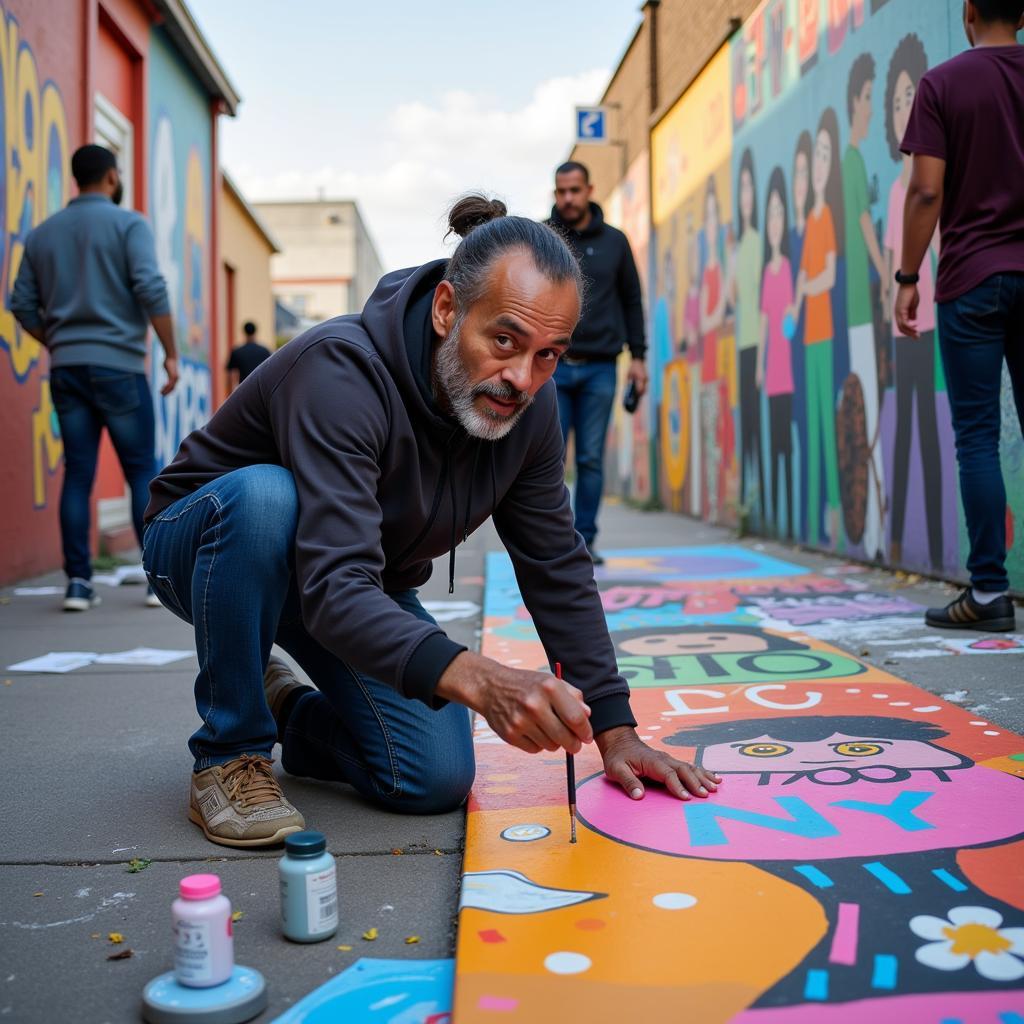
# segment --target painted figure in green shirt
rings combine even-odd
[[[859,510],[847,509],[847,535],[852,542],[862,541],[866,558],[884,560],[886,543],[883,517],[886,506],[886,490],[881,446],[878,433],[880,403],[874,322],[870,283],[870,267],[874,266],[881,282],[881,301],[885,307],[888,302],[888,280],[880,245],[871,218],[871,202],[867,171],[860,147],[868,134],[872,113],[872,93],[876,73],[874,58],[868,53],[862,53],[853,63],[849,77],[847,98],[850,123],[850,140],[843,159],[842,174],[844,195],[847,304],[850,373],[858,377],[863,397],[866,437],[869,453],[866,505],[861,529]]]

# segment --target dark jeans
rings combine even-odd
[[[603,491],[603,471],[604,447],[616,391],[616,366],[612,361],[570,365],[562,360],[554,373],[563,439],[567,444],[570,431],[575,435],[576,483],[574,503],[575,527],[589,547],[597,535],[597,515]]]
[[[143,514],[149,499],[148,488],[155,472],[154,413],[146,376],[103,367],[83,365],[53,368],[50,375],[50,388],[59,423],[64,449],[65,470],[60,503],[60,518],[65,572],[69,578],[90,579],[92,574],[89,544],[90,522],[90,497],[95,475],[102,428],[107,428],[131,493],[133,525],[141,547],[143,532]]]
[[[771,465],[771,490],[773,507],[770,519],[776,526],[776,535],[781,536],[783,531],[779,528],[780,518],[779,463],[782,459],[786,498],[785,510],[786,518],[786,538],[792,541],[794,533],[793,510],[793,471],[791,426],[793,422],[793,393],[785,393],[768,396],[769,412]]]
[[[353,669],[312,639],[303,624],[293,569],[298,503],[292,475],[279,466],[257,465],[231,472],[170,505],[147,526],[144,562],[147,576],[163,604],[194,627],[200,671],[195,684],[196,705],[203,722],[189,742],[197,771],[247,753],[270,756],[278,732],[265,700],[262,682],[272,644],[276,642],[296,659],[318,688],[295,701],[282,744],[282,766],[291,774],[348,783],[364,796],[394,811],[435,814],[459,806],[468,794],[475,770],[469,710],[453,703],[436,712]],[[402,608],[421,619],[433,621],[412,590],[389,595]]]
[[[741,502],[750,512],[746,467],[752,462],[758,485],[757,502],[759,510],[758,521],[763,524],[765,520],[765,482],[762,456],[761,431],[760,391],[757,385],[757,364],[758,350],[756,346],[739,350],[740,455],[739,475],[740,479]]]
[[[896,422],[892,489],[892,541],[901,546],[903,542],[915,395],[918,437],[924,484],[924,500],[930,564],[933,570],[940,570],[943,562],[942,470],[938,439],[935,392],[934,331],[926,331],[917,339],[898,336],[894,338],[895,362]]]
[[[938,305],[940,343],[955,434],[961,493],[970,545],[967,565],[973,586],[984,593],[1007,590],[1009,583],[1005,567],[1006,541],[1006,496],[999,458],[1001,419],[1001,375],[1004,358],[1008,367],[1019,423],[1024,432],[1024,273],[995,274],[961,297]]]

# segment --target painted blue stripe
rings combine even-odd
[[[1007,1011],[999,1014],[999,1019],[1002,1024],[1024,1024],[1024,1016],[1014,1011]]]
[[[896,956],[889,954],[877,954],[874,958],[874,964],[871,984],[874,988],[891,990],[896,988],[898,962]]]
[[[939,1024],[965,1024],[960,1018],[944,1018],[940,1020]]]
[[[829,888],[833,886],[833,881],[823,872],[813,865],[801,865],[793,867],[795,871],[803,876],[814,885],[819,888]]]
[[[804,998],[808,1000],[823,1001],[828,999],[829,979],[828,971],[819,969],[808,970],[805,986]]]
[[[909,894],[912,890],[903,879],[880,862],[871,862],[864,865],[864,868],[895,894],[904,895]]]
[[[945,869],[933,869],[933,873],[937,878],[954,891],[959,892],[967,891],[969,887]],[[1016,1022],[1011,1023],[1016,1024]]]

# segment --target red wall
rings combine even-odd
[[[57,566],[61,562],[57,510],[60,479],[60,445],[48,387],[47,358],[36,343],[18,328],[9,310],[9,296],[28,230],[65,203],[72,193],[69,167],[70,153],[83,142],[87,1],[71,3],[66,0],[0,0],[0,82],[2,86],[3,119],[0,127],[3,155],[0,165],[0,441],[0,582],[6,582]]]

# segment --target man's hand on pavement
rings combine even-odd
[[[563,749],[574,754],[594,739],[589,722],[590,708],[584,703],[582,692],[570,684],[546,673],[509,668],[490,659],[465,650],[454,659],[442,675],[435,690],[437,696],[462,704],[481,714],[497,735],[510,744],[530,753]]]
[[[634,357],[631,361],[628,373],[628,380],[633,382],[636,387],[638,397],[642,397],[646,392],[648,385],[648,372],[644,361]]]
[[[683,761],[678,760],[665,753],[651,748],[641,741],[633,727],[622,726],[604,731],[595,738],[602,755],[606,775],[621,786],[632,799],[641,799],[645,793],[641,779],[646,778],[662,783],[672,795],[682,800],[689,800],[691,795],[703,798],[716,791],[722,780],[717,774]]]
[[[165,396],[171,393],[177,385],[179,378],[178,365],[178,361],[176,357],[167,357],[164,361],[164,367],[167,377],[167,381],[161,389],[161,394]]]
[[[917,316],[920,298],[917,285],[904,284],[899,287],[895,302],[895,317],[897,326],[904,335],[913,338],[919,338],[919,333],[916,327]]]

